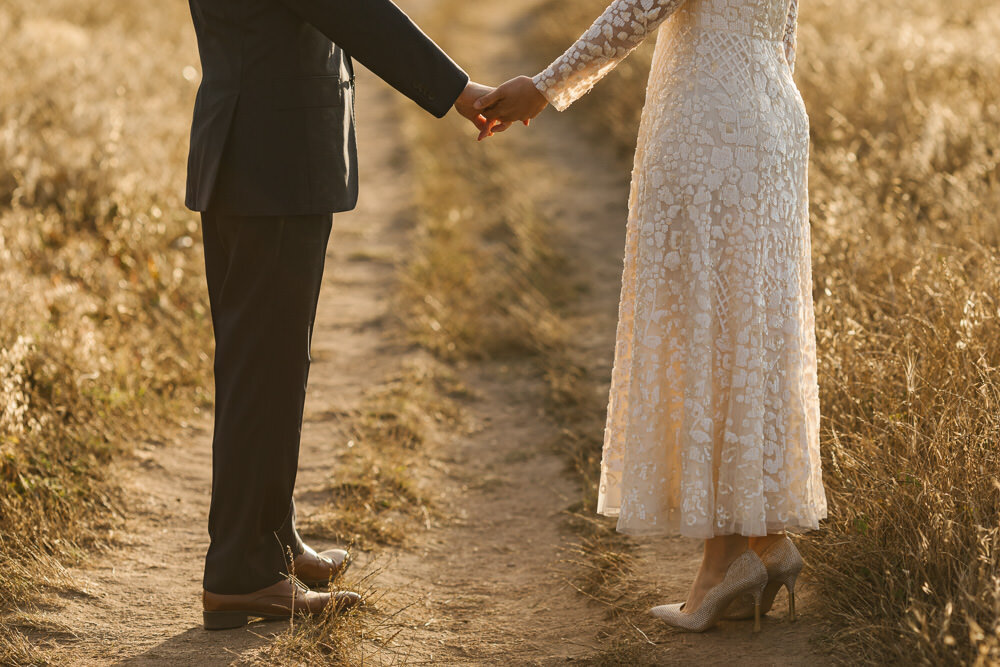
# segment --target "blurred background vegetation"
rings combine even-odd
[[[128,460],[135,442],[209,402],[204,383],[210,364],[210,324],[205,300],[196,218],[182,206],[187,133],[198,74],[186,3],[146,4],[9,0],[0,5],[0,252],[0,664],[30,661],[31,649],[19,630],[32,628],[31,599],[51,586],[74,587],[61,568],[77,559],[83,549],[110,543],[122,509],[115,466]]]

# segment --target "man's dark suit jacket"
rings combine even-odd
[[[210,204],[221,213],[250,216],[327,214],[352,209],[357,201],[357,154],[354,125],[353,57],[391,85],[437,117],[445,115],[468,82],[468,76],[390,0],[189,0],[202,61],[203,79],[196,99],[188,167],[187,207],[205,212]]]

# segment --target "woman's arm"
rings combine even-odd
[[[580,39],[546,69],[532,78],[535,86],[559,111],[563,110],[589,91],[601,79],[623,60],[685,2],[685,0],[615,0]]]
[[[507,128],[512,123],[519,120],[527,124],[551,102],[561,112],[590,89],[628,55],[685,2],[685,0],[615,0],[580,39],[546,69],[532,78],[524,76],[513,78],[479,100],[475,105],[487,119],[488,127],[480,133],[480,139]]]

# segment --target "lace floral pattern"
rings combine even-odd
[[[819,415],[807,192],[808,117],[792,77],[797,0],[616,0],[578,42],[533,80],[554,106],[563,110],[588,90],[661,24],[635,156],[614,367],[605,438],[598,512],[618,518],[618,530],[632,534],[676,533],[701,539],[726,534],[760,535],[784,529],[815,529],[828,510],[821,478],[818,433]]]
[[[786,59],[790,68],[794,73],[797,45],[796,40],[797,36],[798,0],[790,0],[790,4],[786,19],[785,29],[783,37]]]

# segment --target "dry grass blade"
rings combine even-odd
[[[367,549],[379,545],[404,545],[415,527],[428,527],[435,512],[433,489],[428,488],[424,472],[429,447],[440,433],[456,433],[470,427],[458,401],[468,397],[468,392],[449,370],[440,363],[429,361],[414,365],[386,381],[368,393],[358,413],[352,416],[346,433],[347,449],[340,454],[327,485],[317,491],[327,500],[321,508],[301,520],[300,531],[306,536],[316,536]]]

